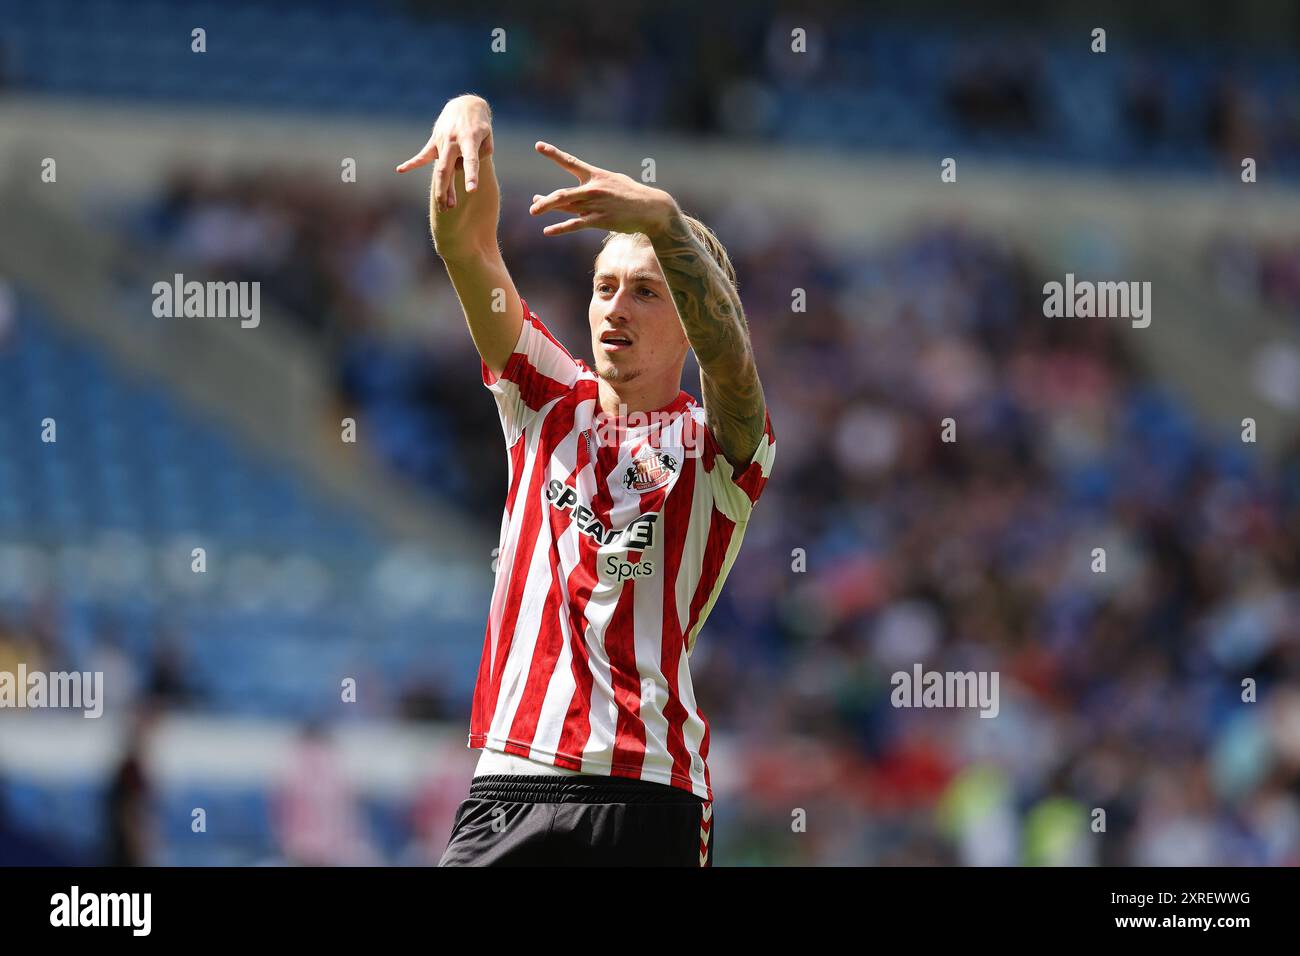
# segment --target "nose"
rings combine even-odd
[[[627,303],[633,294],[625,286],[621,286],[608,303],[607,320],[623,322],[627,321]]]

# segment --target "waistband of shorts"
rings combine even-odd
[[[668,804],[703,804],[707,801],[690,791],[669,785],[637,779],[583,774],[575,776],[527,775],[503,775],[490,774],[473,777],[468,794],[472,798],[511,802],[603,804],[607,803]]]

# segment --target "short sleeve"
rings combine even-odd
[[[775,459],[775,436],[769,410],[765,412],[764,432],[750,460],[744,468],[737,470],[724,455],[707,423],[704,432],[704,446],[703,463],[708,475],[716,506],[729,519],[739,524],[747,521],[767,482]]]
[[[507,446],[513,446],[528,425],[545,406],[568,392],[576,385],[581,373],[581,366],[555,338],[540,319],[530,311],[526,302],[521,298],[524,318],[518,339],[504,369],[497,377],[481,359],[482,382],[495,397]]]

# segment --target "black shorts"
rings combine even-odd
[[[628,778],[587,775],[566,776],[486,775],[472,779],[469,796],[457,810],[449,843],[438,866],[712,866],[713,828],[712,803],[682,788]]]

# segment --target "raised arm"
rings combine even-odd
[[[756,367],[748,329],[737,290],[692,232],[675,200],[665,191],[640,183],[625,175],[596,167],[541,141],[535,149],[569,171],[579,180],[579,185],[557,190],[544,197],[535,197],[530,212],[534,215],[556,210],[572,213],[573,218],[544,227],[544,234],[553,237],[589,227],[644,235],[650,240],[675,301],[681,322],[701,368],[701,384],[709,425],[726,458],[739,470],[749,464],[763,437],[766,421],[766,406]]]
[[[738,292],[694,234],[674,201],[664,227],[648,235],[674,298],[681,321],[701,369],[701,387],[709,424],[726,457],[738,469],[745,467],[752,458],[764,434],[766,414],[765,401],[754,358],[748,327]]]
[[[501,255],[497,234],[501,197],[492,159],[491,109],[485,99],[468,93],[447,102],[424,149],[395,169],[400,174],[433,162],[430,198],[430,229],[436,251],[442,259],[460,301],[474,344],[487,367],[499,376],[520,336],[523,314],[519,296]]]

